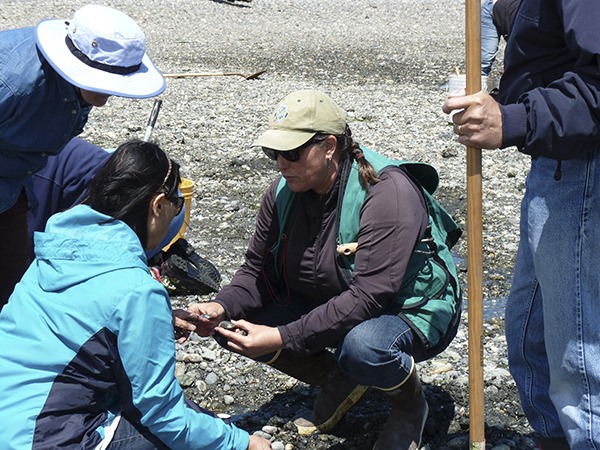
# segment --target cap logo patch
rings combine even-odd
[[[287,118],[289,114],[289,110],[287,105],[286,104],[282,104],[277,110],[274,115],[273,120],[276,123],[280,123]]]

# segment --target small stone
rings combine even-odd
[[[268,425],[266,425],[262,427],[262,431],[264,431],[264,432],[272,435],[276,433],[278,430],[278,428],[274,426]]]
[[[177,362],[175,366],[175,372],[174,370],[175,376],[176,378],[181,379],[185,373],[186,369],[186,365],[185,364],[181,362]]]
[[[284,386],[286,390],[290,390],[291,389],[297,384],[297,380],[291,377],[289,377]]]
[[[512,450],[510,449],[512,448],[505,444],[499,444],[501,445],[497,445],[493,447],[492,446],[492,450]]]
[[[271,435],[260,430],[258,430],[256,431],[252,434],[263,438],[269,440],[271,439]]]
[[[202,360],[202,355],[197,354],[193,353],[187,353],[189,354],[184,355],[183,361],[187,363],[200,363]]]
[[[454,438],[450,440],[447,444],[447,446],[451,449],[459,449],[466,448],[468,444],[470,438],[466,435],[462,435]]]
[[[184,374],[179,380],[180,385],[184,388],[191,386],[194,384],[194,378],[192,375],[188,374]]]
[[[207,385],[211,385],[216,384],[218,380],[218,377],[213,371],[206,376],[205,381]]]
[[[202,358],[209,361],[215,361],[216,359],[216,353],[212,350],[204,348],[202,350]]]

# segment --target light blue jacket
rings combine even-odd
[[[24,28],[0,32],[0,213],[13,206],[25,184],[27,178],[44,166],[48,156],[56,154],[74,137],[81,133],[92,107],[79,97],[76,88],[58,75],[36,48],[35,28]]]
[[[170,300],[164,287],[151,277],[139,239],[125,223],[100,214],[86,205],[80,205],[50,218],[45,232],[35,234],[36,257],[0,315],[0,442],[3,449],[60,448],[96,448],[107,435],[108,428],[120,414],[126,414],[130,421],[137,420],[169,447],[177,449],[246,449],[249,442],[248,433],[207,414],[198,413],[185,405],[183,392],[174,375],[175,351]]]

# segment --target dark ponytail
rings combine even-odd
[[[116,219],[121,220],[134,230],[145,249],[147,242],[147,221],[150,202],[156,193],[162,192],[169,198],[177,197],[177,190],[180,180],[179,165],[169,159],[161,148],[156,144],[137,140],[133,140],[120,145],[93,179],[88,189],[87,197],[84,202],[95,210]]]
[[[344,134],[336,136],[338,149],[342,158],[346,155],[348,155],[354,159],[358,164],[359,168],[359,179],[364,189],[376,184],[380,181],[376,171],[372,165],[366,159],[358,143],[353,140],[351,131],[348,125],[346,125]]]

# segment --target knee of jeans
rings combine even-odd
[[[338,364],[343,372],[356,372],[358,367],[365,366],[370,367],[382,365],[394,358],[389,349],[380,348],[368,336],[363,333],[350,331],[345,337],[342,343],[338,349]]]
[[[354,380],[363,385],[370,385],[372,382],[371,378],[372,378],[374,366],[370,362],[368,359],[362,358],[360,356],[360,352],[346,351],[342,350],[338,355],[338,358],[337,362],[340,369],[343,373],[350,375]]]

